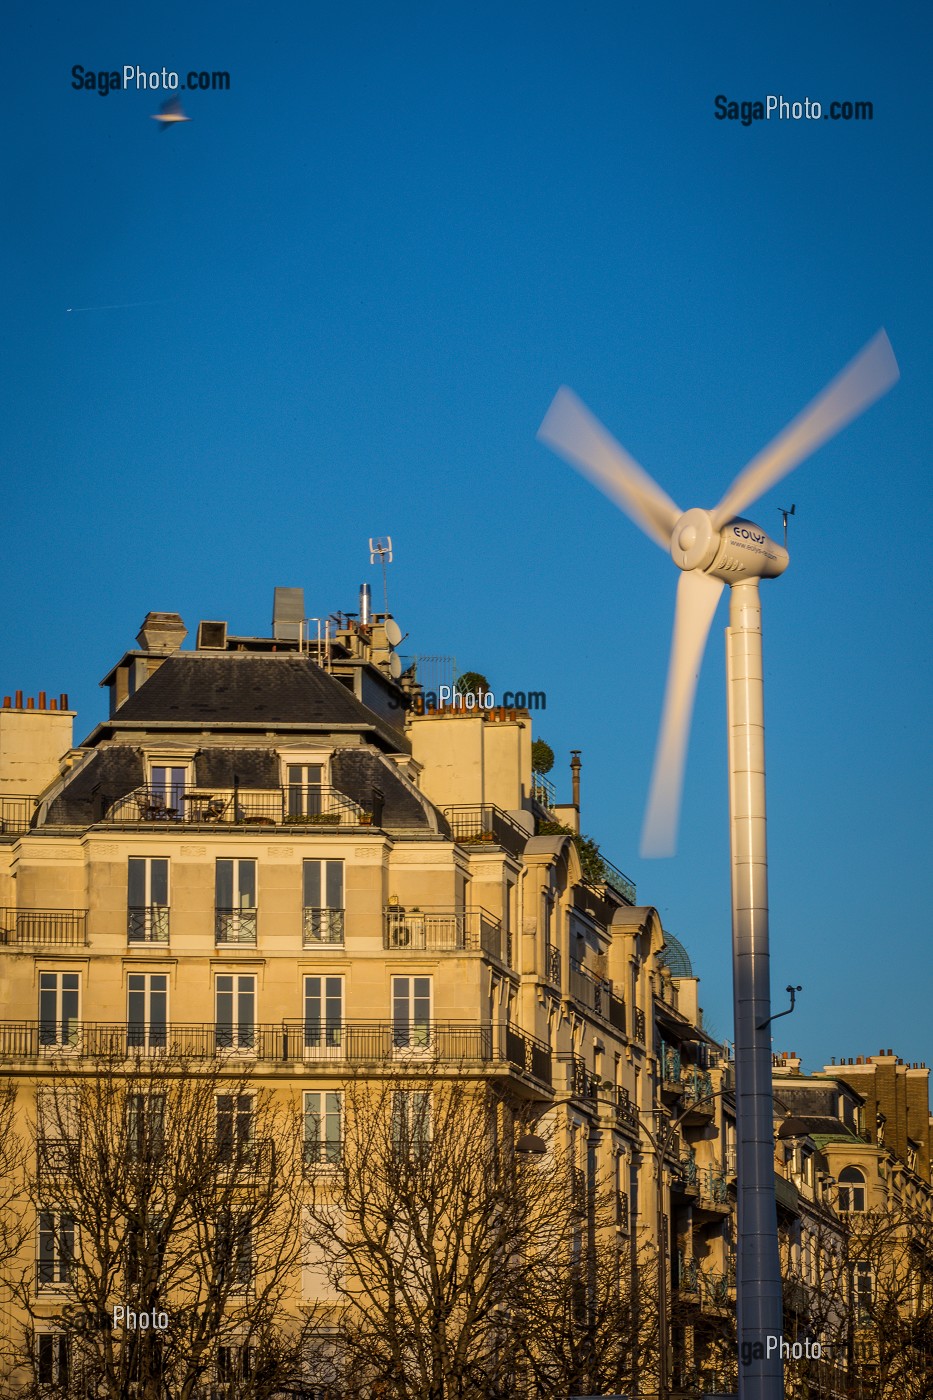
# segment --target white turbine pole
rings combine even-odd
[[[758,579],[733,583],[730,593],[730,622],[726,635],[736,1086],[738,1151],[737,1160],[738,1225],[737,1286],[740,1400],[782,1400],[784,1392],[780,1342],[783,1330],[783,1304],[775,1202],[770,997],[765,770],[761,617]]]

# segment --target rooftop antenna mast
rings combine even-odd
[[[783,527],[784,537],[783,539],[784,547],[786,550],[787,542],[788,518],[795,515],[795,504],[792,504],[790,508],[778,508],[783,518]]]
[[[393,549],[391,536],[383,538],[369,538],[370,562],[375,563],[377,559],[381,562],[384,594],[384,611],[388,616],[387,575],[387,564],[393,561]]]

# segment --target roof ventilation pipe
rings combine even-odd
[[[361,626],[368,626],[371,622],[371,589],[369,583],[364,583],[360,585],[359,596],[359,622]]]

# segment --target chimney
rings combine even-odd
[[[166,612],[149,612],[143,622],[136,640],[141,650],[167,654],[179,650],[187,635],[187,630],[179,614]]]
[[[571,750],[572,755],[570,764],[572,775],[572,803],[579,812],[580,804],[580,771],[582,766],[580,758],[581,751],[577,750]]]
[[[369,583],[364,583],[360,585],[359,596],[359,622],[361,626],[368,626],[371,622],[371,589]]]

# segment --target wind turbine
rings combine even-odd
[[[782,1332],[782,1296],[776,1225],[771,1068],[763,686],[759,578],[777,578],[789,564],[788,552],[740,514],[894,385],[900,373],[886,334],[882,329],[839,375],[742,470],[715,509],[693,508],[684,512],[615,440],[569,389],[558,390],[537,436],[586,475],[663,549],[668,550],[680,570],[667,684],[641,845],[643,855],[660,856],[674,853],[689,732],[698,675],[713,617],[724,586],[730,585],[730,618],[726,641],[737,1123],[739,1396],[744,1400],[783,1400],[783,1372],[779,1342]]]

